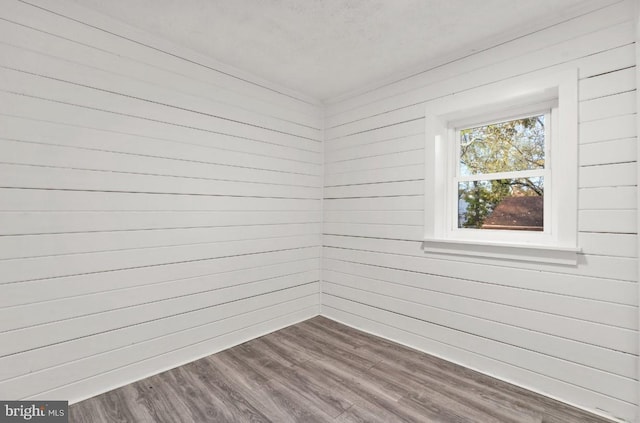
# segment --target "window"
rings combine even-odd
[[[426,216],[424,250],[429,253],[547,262],[568,265],[576,263],[577,211],[577,79],[575,71],[559,76],[495,84],[444,99],[427,106],[426,123]]]
[[[548,108],[520,116],[513,116],[496,121],[459,125],[454,130],[454,152],[450,190],[457,191],[457,196],[451,196],[455,203],[451,205],[450,213],[455,213],[457,219],[456,230],[512,230],[545,232],[544,222],[550,223],[550,216],[545,217],[544,194],[545,186],[551,186],[551,176],[548,150],[551,140],[551,104]],[[547,215],[550,209],[547,202]]]

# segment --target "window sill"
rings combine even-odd
[[[425,253],[495,259],[531,262],[571,266],[577,265],[579,248],[548,245],[506,243],[470,240],[432,239],[424,239],[423,244],[423,249]]]

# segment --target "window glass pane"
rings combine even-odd
[[[460,174],[464,176],[490,173],[540,169],[544,168],[545,160],[544,154],[545,132],[545,115],[538,115],[529,117],[472,128],[460,129]]]
[[[526,178],[462,182],[458,184],[458,228],[499,229],[538,231],[543,231],[544,202],[543,197],[544,192],[543,177]]]

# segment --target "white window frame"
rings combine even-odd
[[[578,144],[578,83],[577,70],[573,70],[536,77],[526,76],[504,81],[443,98],[427,104],[425,119],[426,145],[425,169],[425,234],[423,246],[425,252],[438,255],[470,256],[475,258],[500,259],[540,262],[563,265],[576,265],[579,250],[577,246]],[[550,132],[545,140],[545,199],[544,232],[457,228],[457,196],[458,150],[459,142],[456,138],[456,130],[481,124],[508,120],[530,114],[550,110]]]

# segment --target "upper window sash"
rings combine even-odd
[[[457,177],[462,178],[467,177],[460,174],[461,169],[460,162],[462,156],[461,145],[461,132],[464,130],[511,122],[536,116],[544,116],[544,159],[545,163],[543,168],[550,168],[549,157],[550,159],[551,132],[551,128],[553,124],[551,110],[557,107],[557,100],[551,100],[543,103],[520,107],[519,109],[525,111],[514,115],[512,110],[510,114],[498,114],[494,120],[472,121],[464,122],[464,124],[457,122],[448,123],[455,133],[449,132],[449,136],[455,144],[455,156],[451,159],[455,160],[454,166],[455,172]],[[492,173],[479,173],[476,175],[491,175],[499,173],[497,171]],[[533,169],[523,169],[511,172],[520,172]]]

